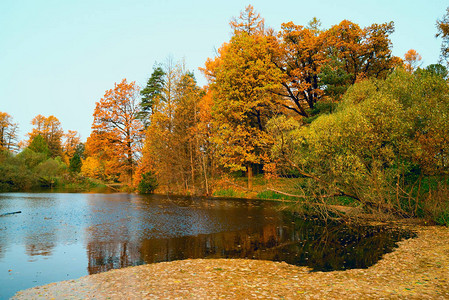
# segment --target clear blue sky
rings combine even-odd
[[[46,116],[55,115],[61,122],[64,130],[78,130],[84,141],[89,134],[95,102],[102,98],[105,91],[124,78],[144,86],[155,62],[164,62],[169,55],[178,60],[185,58],[188,69],[194,71],[200,85],[207,83],[197,68],[203,66],[206,59],[213,56],[222,43],[228,41],[231,35],[229,20],[240,12],[248,4],[252,4],[265,20],[268,26],[279,29],[281,23],[291,21],[302,26],[315,16],[321,20],[325,29],[347,18],[363,27],[375,23],[394,21],[396,30],[392,36],[394,56],[401,56],[412,47],[421,54],[423,66],[438,62],[441,41],[435,38],[437,19],[442,17],[449,3],[445,0],[426,0],[412,1],[387,0],[365,1],[360,0],[344,1],[327,0],[323,1],[252,1],[247,3],[235,0],[219,1],[204,1],[168,0],[162,1],[70,0],[0,0],[0,111],[9,113],[19,125],[21,138],[31,130],[30,120],[39,113]]]

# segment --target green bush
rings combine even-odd
[[[19,157],[12,154],[6,151],[2,151],[0,154],[0,192],[15,191],[27,190],[37,185],[37,179],[35,175],[23,162]],[[33,153],[32,151],[29,152]]]
[[[142,175],[142,178],[138,185],[137,189],[140,194],[150,194],[154,192],[154,191],[158,186],[157,180],[153,173],[150,171]]]

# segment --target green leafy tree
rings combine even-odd
[[[32,139],[28,147],[28,149],[29,149],[37,153],[41,153],[46,155],[48,158],[50,155],[50,151],[48,145],[48,144],[44,138],[39,134]]]
[[[85,157],[85,145],[84,143],[80,143],[76,146],[75,150],[75,154],[78,154],[80,158],[84,159]]]
[[[448,71],[446,67],[440,64],[432,64],[428,66],[424,69],[434,74],[440,76],[441,78],[446,79],[448,78]]]
[[[41,187],[48,187],[52,188],[56,186],[60,180],[60,176],[65,172],[67,167],[62,161],[60,157],[50,158],[39,164],[35,169]]]
[[[0,192],[21,191],[29,189],[37,184],[37,179],[32,171],[28,167],[24,162],[22,153],[27,152],[35,156],[40,154],[35,153],[25,148],[25,150],[18,154],[19,155],[14,155],[8,151],[0,151]],[[40,162],[40,159],[36,164]]]

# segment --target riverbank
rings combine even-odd
[[[307,267],[299,267],[277,262],[235,259],[187,260],[159,263],[121,269],[33,288],[18,292],[12,299],[80,299],[91,298],[102,299],[145,298],[149,299],[160,298],[218,298],[239,299],[272,298],[276,299],[319,298],[345,299],[388,298],[449,299],[449,228],[432,226],[426,227],[418,226],[413,228],[417,233],[417,238],[400,241],[398,249],[385,255],[378,263],[367,269],[357,269],[329,272],[311,272]]]

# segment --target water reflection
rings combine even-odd
[[[338,270],[350,268],[365,268],[375,263],[383,254],[393,248],[396,241],[408,235],[399,231],[370,227],[356,228],[301,219],[288,212],[279,211],[273,203],[257,201],[233,200],[218,200],[178,197],[154,196],[145,197],[123,194],[0,194],[0,213],[22,210],[22,214],[0,217],[0,299],[11,297],[18,290],[30,287],[134,265],[190,258],[246,258],[283,261],[297,265],[308,266],[315,270]]]
[[[310,267],[316,271],[342,270],[350,268],[367,268],[379,260],[383,254],[392,250],[395,246],[395,241],[411,235],[397,230],[374,227],[352,228],[339,224],[335,224],[330,228],[319,222],[296,219],[293,223],[294,216],[284,216],[285,223],[272,222],[280,220],[271,220],[257,228],[191,236],[145,239],[135,241],[129,240],[121,242],[114,240],[107,242],[94,240],[99,235],[93,235],[87,246],[89,264],[88,269],[90,274],[102,272],[112,269],[143,264],[192,258],[245,258],[278,261],[284,261],[291,264]]]

